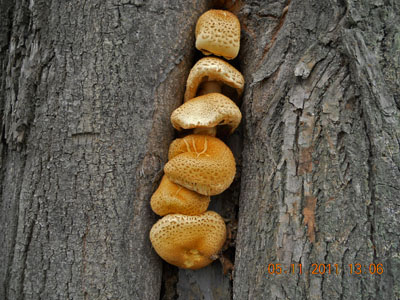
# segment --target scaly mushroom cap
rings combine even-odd
[[[201,51],[205,55],[213,54],[218,56],[222,56],[229,60],[235,58],[239,52],[240,44],[240,22],[236,16],[228,11],[224,10],[209,10],[200,16],[197,22],[195,31],[196,43],[196,48]]]
[[[220,215],[212,211],[208,211],[198,216],[189,216],[178,214],[167,215],[154,224],[150,232],[150,239],[153,246],[158,255],[170,264],[183,268],[190,269],[199,269],[211,263],[224,244],[226,237],[226,227],[224,221]]]
[[[189,74],[186,85],[186,89],[184,99],[185,102],[195,97],[199,87],[202,82],[207,81],[215,81],[220,82],[229,86],[236,89],[238,96],[241,96],[244,88],[244,78],[242,74],[236,69],[228,63],[219,58],[211,57],[206,57],[201,59],[194,65]]]
[[[234,157],[230,149],[220,140],[214,137],[203,135],[192,134],[182,138],[174,140],[171,144],[169,150],[169,160],[164,167],[164,171],[166,175],[171,181],[203,195],[216,195],[221,193],[229,187],[234,178],[236,170],[236,166]]]
[[[201,195],[193,191],[187,189],[172,182],[164,175],[158,188],[151,198],[151,206],[153,211],[160,216],[171,214],[198,215],[204,213],[207,209],[211,198],[208,196]]]
[[[197,128],[205,128],[203,127],[211,128],[220,125],[229,125],[231,134],[238,126],[242,117],[240,110],[234,102],[224,95],[217,93],[212,93],[194,98],[183,104],[174,111],[171,116],[171,122],[174,128],[178,130]]]

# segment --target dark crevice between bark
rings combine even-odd
[[[236,235],[238,222],[239,208],[239,201],[241,181],[240,176],[242,168],[242,158],[243,124],[241,124],[232,135],[227,137],[218,133],[217,137],[221,139],[231,149],[236,161],[236,173],[235,178],[231,186],[221,194],[216,196],[211,197],[210,207],[207,210],[213,210],[220,214],[225,220],[227,227],[227,240],[220,254],[220,259],[212,263],[212,265],[216,264],[223,265],[217,267],[221,269],[220,277],[229,277],[229,293],[230,299],[233,299],[233,276],[230,268],[234,266],[236,247]],[[178,285],[178,283],[181,279],[179,269],[163,261],[162,285],[161,287],[160,300],[168,300],[183,299],[184,295],[180,295]],[[236,15],[241,5],[240,1],[213,0],[204,12],[210,9],[224,9],[230,11]],[[193,66],[197,61],[205,56],[199,51],[195,47],[193,42],[192,54],[193,60],[191,66]],[[232,60],[226,61],[240,71],[240,62],[238,57]],[[174,138],[179,138],[189,133],[184,131],[181,133],[175,132]],[[242,100],[240,99],[234,99],[228,95],[237,104],[240,109]],[[226,299],[217,295],[215,299]],[[213,281],[212,276],[209,276],[208,281]],[[200,296],[204,299],[204,294]]]
[[[6,295],[9,295],[9,286],[11,279],[11,271],[14,259],[14,250],[16,245],[18,224],[18,219],[20,207],[20,202],[22,190],[23,173],[25,169],[26,163],[26,157],[25,153],[21,153],[22,166],[16,180],[16,191],[19,191],[17,198],[11,200],[17,202],[15,209],[15,212],[10,212],[13,216],[14,220],[11,222],[14,224],[11,244],[8,263],[6,273],[4,280],[4,286],[5,298],[8,299]],[[35,217],[31,222],[27,231],[28,233],[26,236],[26,241],[24,245],[22,256],[24,266],[19,275],[16,275],[20,278],[18,284],[20,288],[18,293],[22,298],[23,285],[24,277],[24,273],[26,269],[26,260],[33,233],[34,225],[36,221],[37,211],[36,212]],[[3,178],[7,168],[2,165],[2,176]],[[6,152],[4,159],[8,157]],[[4,138],[2,137],[2,143]]]
[[[7,154],[7,144],[5,136],[4,115],[5,94],[6,88],[6,73],[8,58],[8,50],[10,43],[12,28],[12,23],[14,12],[14,2],[0,1],[0,16],[1,20],[0,22],[1,26],[0,30],[0,66],[1,70],[0,85],[0,124],[1,144],[0,148],[1,152],[0,168],[1,166],[0,182],[4,182],[4,178],[5,170],[3,164],[6,160]],[[2,203],[2,198],[3,188],[1,185],[0,194],[0,203]]]
[[[5,138],[4,127],[1,122],[1,150],[1,158],[0,165],[1,169],[0,176],[0,182],[3,184],[6,173],[6,169],[3,163],[7,161],[8,154],[8,150],[7,143]],[[3,287],[0,288],[0,297],[3,292],[5,296],[7,293],[11,270],[11,263],[13,260],[14,255],[14,251],[10,251],[9,253],[1,253],[8,256],[8,265],[2,267],[7,269],[3,280]],[[4,205],[3,192],[4,188],[2,184],[0,186],[0,207]],[[16,241],[16,231],[17,227],[14,227],[13,237],[10,249],[14,249]],[[3,107],[1,107],[0,114],[1,112],[0,120],[2,119],[3,111]],[[16,218],[17,220],[17,214],[15,214]]]
[[[7,67],[9,60],[9,48],[11,40],[15,8],[16,4],[14,1],[9,1],[5,0],[0,2],[0,52],[0,66],[1,70],[0,85],[0,144],[1,142],[0,149],[0,182],[3,183],[6,175],[7,169],[5,163],[8,159],[9,155],[9,146],[6,137],[6,129],[4,117],[5,116],[6,82]],[[17,232],[17,226],[14,226],[10,243],[9,251],[8,253],[2,252],[0,253],[6,257],[7,265],[2,266],[5,270],[5,274],[2,279],[3,283],[0,289],[0,299],[2,295],[6,300],[7,298],[11,273],[11,267],[14,257],[14,253],[13,249],[15,248]],[[0,208],[7,204],[4,199],[4,191],[5,187],[1,183],[0,188]],[[18,216],[18,205],[16,205],[16,211],[8,211],[14,218],[12,224],[17,224]],[[22,182],[18,179],[18,183]],[[18,189],[20,189],[19,184]]]
[[[369,237],[372,244],[373,254],[373,263],[379,263],[377,260],[376,245],[374,240],[375,230],[375,221],[374,223],[375,215],[375,204],[374,173],[375,175],[374,166],[374,152],[372,140],[370,135],[366,118],[366,114],[364,112],[362,105],[360,106],[361,112],[361,116],[360,116],[363,121],[364,128],[366,133],[366,137],[368,148],[368,152],[369,154],[367,162],[368,170],[368,184],[370,195],[370,202],[367,208],[367,218],[370,225],[370,232]],[[379,289],[379,281],[375,279],[375,290],[378,291]]]
[[[3,162],[5,161],[7,149],[7,145],[5,136],[4,115],[4,110],[6,86],[6,74],[8,58],[9,48],[11,37],[15,3],[12,1],[9,2],[5,1],[0,1],[0,19],[1,17],[0,26],[1,24],[0,33],[0,66],[1,70],[0,85],[0,116],[1,148],[1,156],[0,167],[2,167],[1,182],[3,182],[4,174]],[[2,188],[0,191],[0,204],[2,200]]]
[[[171,265],[163,261],[163,266],[162,283],[160,296],[160,300],[174,300],[178,299],[177,287],[178,279],[178,268]]]
[[[24,137],[24,124],[16,122],[13,115],[14,111],[20,110],[17,107],[20,101],[19,97],[20,89],[24,89],[25,86],[20,87],[23,72],[22,68],[23,62],[28,53],[27,47],[29,42],[28,39],[30,37],[32,28],[31,19],[31,14],[29,8],[29,4],[26,0],[15,5],[12,18],[9,42],[8,47],[15,47],[15,50],[8,56],[5,75],[10,77],[12,83],[7,88],[13,89],[15,94],[15,102],[9,103],[9,111],[5,111],[3,115],[4,119],[2,122],[4,127],[6,139],[9,147],[13,150],[17,149],[18,151],[22,151],[21,143]],[[26,102],[27,106],[29,106],[30,102]],[[21,107],[25,108],[22,104]]]
[[[9,253],[6,253],[8,262],[2,288],[6,299],[10,293],[11,271],[13,267],[16,242],[21,199],[23,199],[22,187],[27,158],[27,139],[29,135],[30,125],[34,118],[36,97],[43,72],[54,56],[54,52],[46,53],[42,61],[36,58],[31,67],[30,71],[23,70],[23,62],[30,54],[38,30],[32,30],[32,13],[29,7],[29,1],[25,1],[12,7],[8,13],[10,19],[7,37],[7,54],[14,38],[16,47],[15,51],[10,55],[4,56],[1,66],[4,74],[14,82],[11,86],[17,96],[15,103],[9,104],[9,111],[4,111],[4,101],[1,101],[1,159],[1,180],[4,181],[8,167],[2,164],[12,155],[16,155],[20,163],[16,171],[15,194],[19,196],[7,201],[14,201],[14,204],[8,203],[8,205],[13,205],[13,210],[8,213],[12,215],[8,220],[13,225],[9,249]],[[33,213],[25,230],[24,244],[19,257],[23,269],[16,272],[15,291],[19,298],[23,298],[24,281],[27,268],[26,262],[29,249],[33,236],[33,232],[40,207],[39,203],[32,200],[30,203],[25,203]],[[2,77],[1,99],[5,100],[5,77]],[[23,111],[16,119],[13,115],[14,111]],[[0,196],[3,201],[3,187]],[[29,40],[30,35],[33,39]]]
[[[34,226],[37,221],[38,211],[40,211],[40,205],[38,202],[38,206],[34,214],[34,216],[30,222],[28,227],[27,230],[26,240],[24,244],[22,256],[23,264],[22,272],[21,272],[18,284],[19,285],[19,289],[18,293],[19,297],[24,298],[23,289],[24,287],[25,271],[28,270],[27,265],[27,257],[30,246],[32,240],[34,228],[36,226]]]

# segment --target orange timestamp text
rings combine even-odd
[[[382,263],[374,264],[376,263],[365,264],[357,263],[353,264],[349,264],[343,267],[338,264],[315,263],[311,264],[311,268],[306,270],[301,263],[293,263],[289,265],[285,265],[278,263],[270,263],[267,268],[266,275],[268,276],[272,275],[291,274],[299,274],[297,275],[308,274],[315,275],[334,274],[338,275],[342,273],[340,272],[345,272],[349,274],[360,275],[362,274],[379,275],[383,274],[384,270]]]

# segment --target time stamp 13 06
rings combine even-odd
[[[352,275],[382,275],[384,272],[383,263],[371,263],[367,264],[357,263],[345,265],[334,264],[320,263],[315,263],[311,264],[311,268],[306,268],[300,263],[286,265],[278,263],[272,263],[267,266],[266,276],[276,276],[288,274],[294,274],[301,275],[305,274],[314,275],[340,275],[344,273]]]

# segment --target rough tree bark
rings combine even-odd
[[[0,0],[0,61],[1,73],[0,106],[1,137],[0,260],[0,299],[161,299],[333,299],[400,299],[400,252],[400,149],[399,92],[400,6],[397,0],[255,1],[165,1],[161,0],[27,1]],[[220,264],[216,263],[199,272],[178,270],[162,263],[151,248],[147,233],[157,218],[150,210],[149,199],[159,182],[174,133],[169,123],[170,113],[181,104],[186,77],[198,54],[194,49],[194,25],[199,15],[209,8],[222,6],[240,17],[243,30],[240,57],[234,62],[245,74],[246,88],[242,101],[243,129],[226,141],[233,149],[238,162],[238,175],[232,188],[213,202],[212,207],[234,223],[239,204],[239,221],[233,281],[222,275]],[[350,275],[347,265],[357,263],[364,265],[383,263],[383,275]],[[290,264],[302,264],[304,273],[269,275],[266,267],[271,263],[281,263],[286,270]],[[313,263],[338,264],[341,274],[319,275],[307,274]]]
[[[399,148],[400,136],[399,99],[400,6],[398,1],[289,1],[253,1],[240,9],[244,36],[241,63],[247,82],[243,108],[245,119],[242,181],[240,202],[239,227],[236,249],[236,275],[233,284],[235,299],[400,299],[400,155]],[[266,267],[271,263],[280,263],[286,271],[292,263],[303,265],[303,274],[269,275]],[[339,264],[340,276],[305,274],[312,271],[312,263]],[[385,269],[382,275],[370,275],[368,268],[371,263],[382,263]],[[363,267],[361,275],[350,274],[348,264],[360,263]]]

